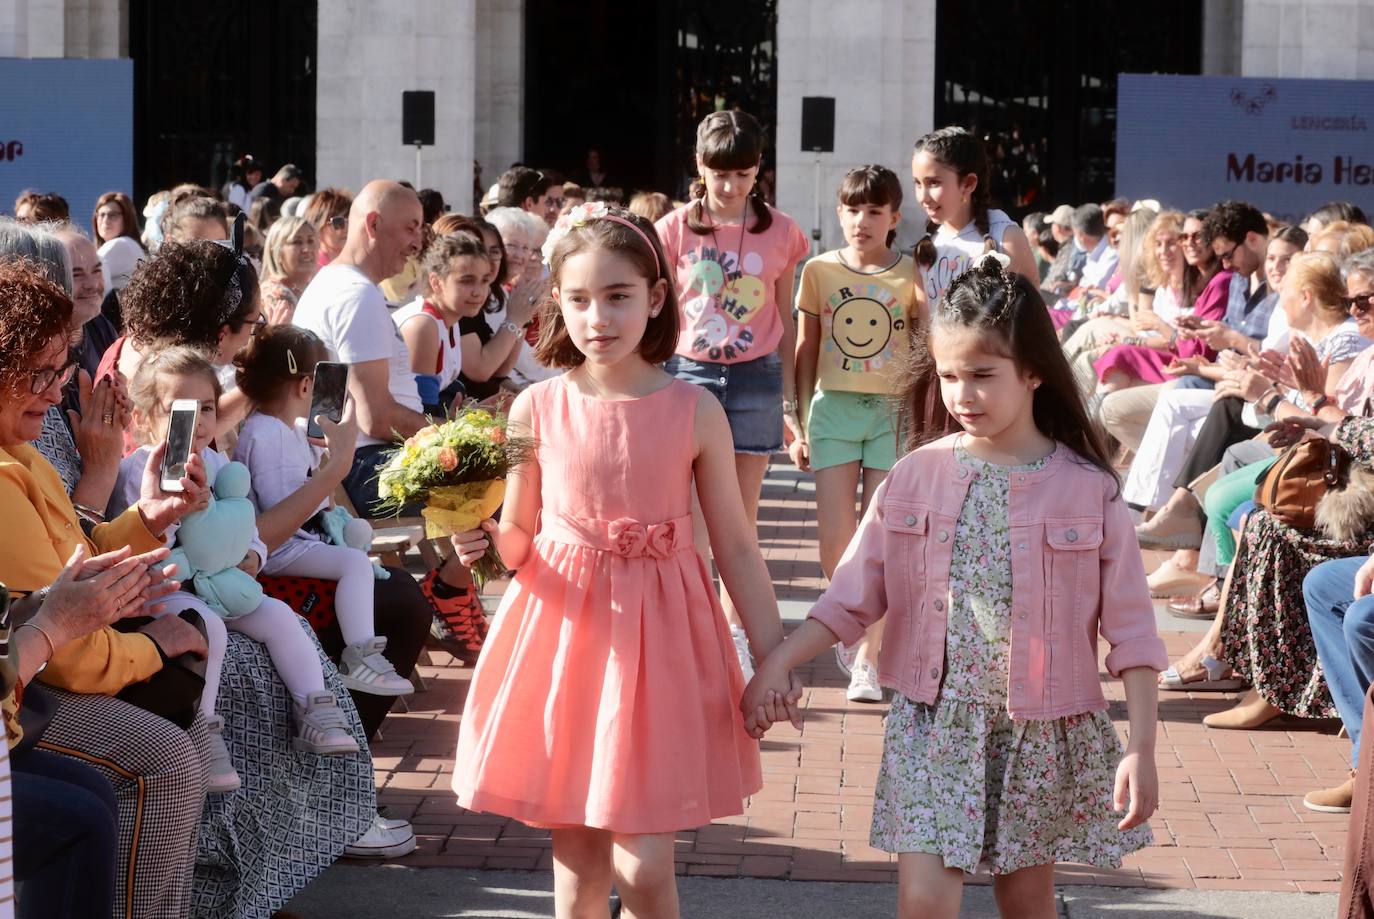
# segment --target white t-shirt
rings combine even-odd
[[[254,411],[244,423],[235,448],[234,459],[247,467],[251,475],[250,499],[260,514],[280,503],[302,487],[317,463],[315,454],[306,437],[301,420],[293,427],[270,415]],[[270,560],[275,571],[295,560],[309,548],[310,544],[322,541],[316,534],[299,529],[273,552]],[[311,514],[328,506],[327,498]]]
[[[932,308],[944,295],[952,281],[961,275],[985,253],[985,244],[983,235],[974,222],[971,221],[955,234],[945,223],[938,227],[932,238],[937,253],[934,265],[921,271],[928,304]],[[999,251],[1003,249],[1004,232],[1016,225],[1002,210],[990,209],[988,213],[989,233]]]
[[[337,360],[351,365],[385,359],[389,361],[388,389],[395,402],[418,413],[423,407],[411,367],[408,350],[391,316],[380,288],[354,266],[331,263],[320,270],[301,296],[292,322],[317,334]],[[374,445],[390,442],[360,434],[358,445]]]

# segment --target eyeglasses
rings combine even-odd
[[[1240,247],[1240,243],[1237,243],[1227,252],[1218,257],[1220,262],[1224,264],[1230,263],[1235,253]]]
[[[336,216],[328,219],[328,226],[333,229],[339,231],[343,231],[347,229],[347,216]]]
[[[268,327],[269,323],[265,315],[260,314],[256,320],[245,320],[236,324],[237,328],[241,330],[244,325],[247,324],[252,326],[251,336],[255,338]]]
[[[69,351],[67,362],[58,368],[42,368],[31,371],[30,390],[33,395],[39,395],[45,393],[55,384],[65,386],[72,378],[79,363],[74,352]]]
[[[1346,306],[1349,313],[1353,316],[1362,316],[1370,312],[1372,307],[1374,307],[1374,293],[1366,293],[1356,296],[1343,298],[1343,302]]]
[[[1195,232],[1191,233],[1183,232],[1178,235],[1179,242],[1186,244],[1201,242],[1202,238],[1201,232]]]

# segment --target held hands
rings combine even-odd
[[[498,522],[490,518],[482,521],[478,529],[453,534],[449,539],[461,563],[466,567],[471,568],[484,557],[498,528]]]
[[[179,521],[187,514],[208,507],[210,493],[204,463],[199,453],[193,453],[185,465],[186,475],[180,480],[183,492],[164,492],[161,488],[160,470],[167,444],[163,442],[150,451],[145,467],[137,507],[150,533],[160,537],[170,525]]]
[[[1126,753],[1119,764],[1115,779],[1113,798],[1113,809],[1119,813],[1126,809],[1126,803],[1129,798],[1129,810],[1118,824],[1118,828],[1123,831],[1146,823],[1157,808],[1159,797],[1159,786],[1156,766],[1153,756],[1142,753],[1129,745]]]
[[[1191,357],[1177,357],[1170,364],[1163,368],[1162,372],[1170,376],[1199,375],[1200,370],[1204,363],[1202,357],[1195,356]]]
[[[787,719],[795,728],[800,729],[803,723],[799,704],[804,688],[800,679],[794,671],[781,671],[778,665],[770,666],[768,658],[756,670],[754,678],[748,684],[741,699],[740,706],[746,732],[757,739],[762,737],[773,724]]]
[[[795,467],[802,471],[810,471],[810,452],[809,443],[803,438],[796,438],[788,447],[788,454]]]

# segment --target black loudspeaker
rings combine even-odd
[[[412,146],[435,145],[435,93],[431,91],[403,91],[403,144]]]
[[[835,102],[834,97],[802,97],[801,148],[803,152],[834,152]]]

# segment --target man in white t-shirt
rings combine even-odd
[[[419,254],[423,213],[415,192],[395,182],[378,180],[368,183],[352,203],[348,220],[348,235],[341,253],[315,276],[299,300],[292,322],[319,335],[336,359],[350,365],[349,390],[361,434],[351,470],[343,484],[357,512],[375,517],[377,500],[375,476],[398,439],[409,436],[427,424],[406,346],[390,314],[378,282],[399,272],[408,258]],[[429,572],[420,586],[445,631],[445,647],[457,656],[475,661],[487,625],[469,575],[455,556],[441,568]],[[382,822],[347,850],[350,855],[400,856],[414,848],[413,832],[398,821]],[[410,673],[414,661],[399,661],[387,655],[399,673]]]

